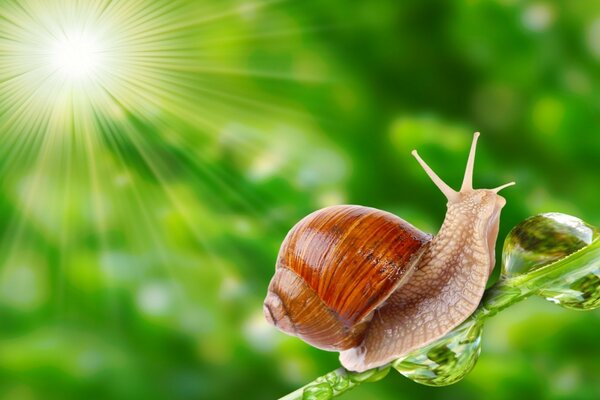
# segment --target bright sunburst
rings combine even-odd
[[[3,5],[0,29],[3,35],[0,41],[0,70],[3,93],[0,106],[6,110],[5,115],[15,116],[27,112],[28,116],[23,122],[21,129],[27,130],[42,122],[36,118],[66,118],[73,110],[73,101],[79,106],[94,107],[95,113],[109,117],[115,110],[115,106],[136,112],[142,99],[150,103],[156,103],[162,94],[159,82],[163,78],[161,62],[174,56],[164,46],[164,41],[173,39],[165,27],[171,24],[176,27],[181,15],[175,12],[167,2],[154,2],[152,6],[140,1],[117,2],[109,1],[85,1],[66,0],[58,1],[34,0],[26,2],[13,1]],[[12,120],[12,130],[16,121]]]
[[[223,208],[224,198],[232,204],[255,208],[262,206],[260,197],[243,194],[244,185],[221,165],[234,157],[252,180],[276,172],[292,152],[294,134],[281,121],[312,124],[305,114],[286,108],[283,101],[260,87],[278,88],[296,79],[295,70],[307,80],[313,77],[302,72],[285,53],[291,39],[302,34],[283,16],[278,26],[267,14],[280,0],[251,3],[244,1],[116,0],[6,0],[0,3],[0,177],[5,201],[11,204],[11,218],[0,248],[0,264],[9,269],[42,245],[54,251],[60,261],[53,264],[63,279],[78,279],[80,258],[88,253],[86,264],[94,264],[102,277],[113,277],[120,267],[110,255],[117,251],[151,255],[152,262],[175,269],[172,262],[163,261],[180,243],[173,243],[168,232],[185,227],[213,269],[220,264],[218,254],[211,247],[211,235],[224,228],[212,210]],[[276,149],[277,159],[264,157],[270,146]],[[268,47],[280,40],[275,51]],[[311,65],[302,60],[297,65]]]
[[[100,69],[104,67],[103,62],[103,44],[98,42],[95,37],[84,32],[65,32],[64,37],[57,39],[52,47],[50,56],[48,61],[57,74],[64,80],[93,79]]]
[[[311,90],[300,85],[301,80],[321,81],[322,54],[308,51],[306,32],[313,28],[292,17],[282,5],[285,0],[0,0],[0,283],[0,311],[10,310],[9,317],[17,330],[37,329],[55,321],[80,339],[79,330],[91,329],[98,341],[134,343],[146,325],[181,332],[217,357],[233,348],[218,326],[229,320],[229,314],[219,312],[226,300],[234,304],[252,292],[245,288],[256,263],[237,243],[255,243],[288,210],[272,207],[270,196],[285,196],[296,186],[319,185],[326,195],[344,172],[336,158],[313,134],[321,126],[304,111],[290,107],[293,97]],[[79,371],[82,358],[69,347],[64,361],[60,348],[50,342],[59,365],[49,364],[49,370]],[[147,363],[141,353],[124,360],[117,349],[115,359],[135,366]],[[301,154],[310,154],[309,162],[299,162]],[[49,347],[43,332],[41,348]],[[104,379],[102,372],[90,379]],[[12,357],[21,360],[18,349]],[[105,352],[98,352],[102,364]]]

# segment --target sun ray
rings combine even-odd
[[[90,274],[102,282],[88,296],[105,309],[108,326],[119,325],[119,290],[124,286],[132,293],[151,278],[172,283],[178,302],[197,294],[189,273],[201,279],[212,274],[220,279],[244,273],[232,260],[244,260],[236,246],[229,243],[224,226],[240,216],[271,228],[269,197],[275,194],[254,190],[253,178],[244,165],[259,159],[278,140],[279,130],[289,126],[306,127],[307,132],[327,123],[329,119],[306,111],[268,89],[274,85],[323,85],[332,80],[318,70],[250,63],[251,53],[238,43],[284,43],[331,27],[295,26],[275,25],[271,28],[249,22],[244,2],[67,0],[5,0],[0,6],[0,174],[5,192],[13,208],[2,248],[8,249],[0,268],[41,243],[55,253],[51,269],[56,276],[54,306],[63,314],[78,307],[70,302],[79,289],[71,281],[75,275]],[[253,1],[252,12],[269,17],[269,11],[289,0]],[[140,264],[123,266],[113,259],[115,254],[129,254]],[[301,169],[299,160],[282,154],[286,167]],[[230,153],[237,159],[235,169],[225,164]],[[89,271],[81,271],[81,257],[91,266]]]

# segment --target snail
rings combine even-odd
[[[263,308],[266,320],[282,331],[295,336],[320,349],[340,352],[340,361],[346,369],[360,372],[383,365],[441,337],[465,320],[477,308],[495,263],[495,243],[498,235],[500,211],[507,202],[497,193],[514,182],[491,189],[473,189],[472,184],[474,160],[479,132],[473,138],[461,190],[456,191],[442,181],[414,149],[412,154],[447,199],[447,210],[443,224],[436,236],[422,232],[403,219],[385,211],[356,205],[341,205],[324,208],[305,217],[292,228],[284,239],[277,258],[275,274],[270,282]]]

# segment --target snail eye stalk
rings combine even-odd
[[[433,170],[419,155],[415,149],[411,153],[417,160],[427,174],[435,185],[436,185],[449,201],[453,201],[457,199],[458,193],[445,183]]]

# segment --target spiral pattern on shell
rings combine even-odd
[[[423,233],[404,220],[390,213],[368,207],[343,205],[325,208],[310,214],[293,227],[282,244],[277,261],[275,275],[270,284],[264,307],[266,319],[285,332],[297,336],[316,347],[329,350],[340,350],[354,347],[361,341],[367,324],[374,312],[404,280],[408,279],[424,244],[431,240],[431,235]]]

